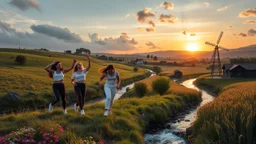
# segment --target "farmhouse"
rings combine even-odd
[[[140,59],[136,59],[135,62],[136,65],[144,65],[144,60],[139,58]]]
[[[232,77],[245,78],[249,78],[256,77],[256,63],[247,63],[243,64],[224,64],[222,68],[223,70],[223,76],[225,77],[234,78]]]

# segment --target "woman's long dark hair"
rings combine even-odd
[[[112,65],[108,65],[107,67],[100,70],[100,73],[107,73],[108,70],[113,70],[111,69],[115,70],[114,66]]]
[[[54,71],[58,70],[57,69],[57,65],[61,62],[59,61],[56,62],[52,65],[50,69]],[[49,77],[52,78],[53,78],[53,73],[49,72]],[[61,72],[63,69],[64,68],[61,68]]]

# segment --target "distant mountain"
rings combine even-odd
[[[170,51],[158,51],[147,53],[143,53],[140,55],[148,55],[148,54],[160,57],[165,57],[173,59],[180,59],[197,58],[211,58],[213,51],[200,51],[196,52],[182,51],[168,50]],[[229,52],[222,50],[220,50],[220,56],[223,58],[230,57],[228,58],[245,57],[256,57],[256,45],[249,45],[251,46],[242,47],[234,49],[230,49],[230,51]]]
[[[211,58],[213,53],[213,51],[205,51],[191,52],[183,50],[168,50],[166,51],[158,51],[146,53],[127,54],[118,54],[118,55],[107,53],[96,53],[99,55],[113,56],[120,57],[139,58],[145,58],[147,54],[161,57],[173,59],[181,59],[200,58]],[[220,54],[221,58],[228,58],[247,57],[256,57],[256,45],[251,45],[249,46],[248,46],[232,49],[231,48],[229,52],[222,50],[220,50]]]

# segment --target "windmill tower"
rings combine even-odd
[[[209,42],[205,42],[205,44],[209,45],[213,47],[214,47],[214,51],[211,59],[211,77],[216,76],[221,76],[222,72],[221,67],[220,57],[219,50],[220,49],[227,51],[229,51],[229,50],[219,45],[221,39],[223,34],[222,30],[217,41],[217,44],[216,44]]]

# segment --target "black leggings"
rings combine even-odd
[[[86,93],[86,84],[84,83],[76,83],[75,87],[74,88],[75,92],[77,96],[77,101],[76,105],[80,107],[81,111],[82,110],[84,105]]]
[[[63,83],[54,83],[53,86],[53,91],[55,98],[52,102],[51,104],[53,105],[57,103],[60,99],[61,96],[62,102],[63,109],[66,109],[66,100],[65,91],[65,87]]]

